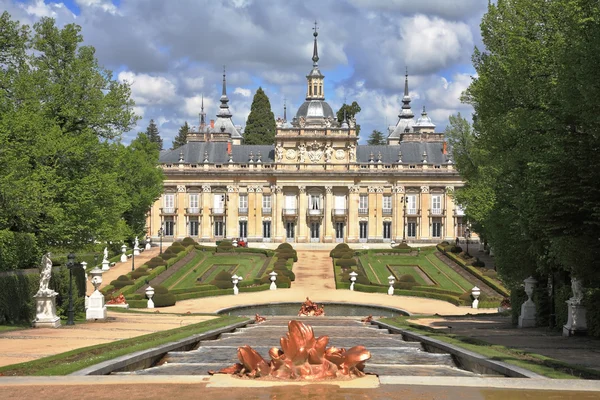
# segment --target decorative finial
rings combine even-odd
[[[184,160],[184,154],[182,150],[180,150],[179,155],[179,162],[183,162]]]
[[[406,66],[405,83],[404,97],[409,95],[408,84],[408,70]]]
[[[222,96],[226,96],[226,68],[224,64],[223,69],[223,81],[222,92]]]
[[[201,105],[200,122],[200,129],[198,130],[202,130],[206,124],[205,120],[206,114],[204,111],[204,107],[203,94],[202,95]]]
[[[286,98],[284,98],[284,113],[283,120],[286,121],[287,121],[287,117],[286,112],[287,108],[286,103]]]
[[[313,59],[313,66],[317,66],[318,64],[317,65],[319,58],[318,53],[317,38],[318,34],[317,29],[318,31],[317,22],[316,20],[315,23],[315,27],[313,28],[314,32],[313,34],[314,38],[314,45],[312,61]]]

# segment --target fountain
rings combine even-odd
[[[269,350],[271,360],[268,364],[257,351],[247,345],[238,348],[237,354],[240,362],[219,371],[218,373],[231,374],[243,377],[257,378],[262,377],[271,377],[279,379],[294,379],[313,380],[337,378],[351,378],[364,376],[365,361],[371,358],[370,352],[363,346],[356,346],[347,350],[334,347],[326,348],[330,337],[324,336],[315,339],[313,327],[296,320],[288,322],[288,333],[280,341],[281,349],[274,347]],[[209,371],[212,376],[217,372]]]
[[[324,316],[325,314],[324,306],[320,306],[316,303],[313,302],[307,297],[305,302],[302,303],[299,311],[297,316]]]

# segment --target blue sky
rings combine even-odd
[[[306,75],[312,67],[312,29],[315,19],[319,22],[319,65],[325,77],[325,97],[335,111],[345,102],[357,101],[363,110],[357,116],[363,143],[374,128],[387,134],[387,126],[397,122],[403,91],[405,66],[408,70],[413,112],[418,116],[424,104],[438,131],[444,131],[449,115],[459,112],[468,117],[473,109],[459,102],[459,95],[468,85],[474,72],[470,59],[475,46],[481,47],[479,24],[488,3],[484,0],[314,0],[296,1],[264,0],[76,0],[0,0],[0,5],[22,23],[31,24],[43,16],[54,17],[59,25],[74,23],[81,25],[85,44],[95,46],[100,64],[113,71],[116,79],[131,83],[137,113],[142,117],[136,129],[123,135],[125,143],[147,126],[150,119],[156,120],[167,148],[184,121],[197,126],[202,94],[208,119],[214,118],[218,108],[223,64],[227,66],[228,90],[234,123],[245,126],[254,92],[261,85],[269,97],[275,117],[283,115],[283,100],[287,100],[289,120],[304,100]]]

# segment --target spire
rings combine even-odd
[[[284,113],[283,118],[284,122],[287,121],[287,115],[286,113],[287,109],[286,104],[286,100],[284,97]]]
[[[318,66],[318,62],[319,58],[318,53],[317,39],[318,33],[317,21],[315,21],[315,27],[313,28],[314,32],[313,34],[314,38],[314,43],[313,56],[312,58],[314,67]]]
[[[401,119],[409,119],[414,117],[414,115],[411,109],[410,103],[411,99],[409,95],[408,78],[408,70],[406,67],[405,81],[404,96],[402,100],[403,103],[401,111],[399,115],[400,120]]]
[[[232,115],[229,109],[229,107],[227,103],[229,102],[226,91],[226,74],[225,67],[224,65],[223,70],[222,95],[220,99],[221,104],[220,105],[220,109],[217,116],[220,117],[231,118]]]
[[[200,128],[204,128],[206,124],[205,117],[206,117],[206,113],[204,112],[204,108],[203,93],[202,95],[201,105],[200,122]]]

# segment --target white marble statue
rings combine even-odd
[[[106,246],[103,252],[103,261],[108,261],[108,250]]]
[[[298,162],[303,163],[305,162],[306,150],[306,148],[304,144],[301,144],[298,149],[299,157]]]
[[[139,241],[137,236],[135,237],[134,248],[139,249]]]
[[[39,289],[35,296],[35,297],[50,296],[57,294],[56,292],[48,287],[52,272],[52,262],[50,258],[51,254],[47,253],[42,256],[40,267],[40,276]]]
[[[282,144],[278,144],[275,149],[276,154],[276,158],[278,162],[282,161],[283,157],[283,147],[280,145]]]
[[[352,143],[351,142],[348,146],[349,152],[349,161],[351,161],[351,162],[356,160],[356,146]]]

